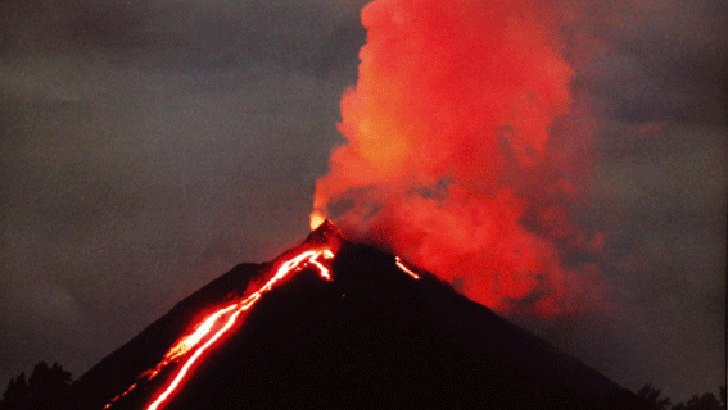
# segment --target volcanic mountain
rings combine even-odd
[[[429,273],[404,265],[393,255],[368,245],[347,241],[334,226],[326,221],[301,244],[268,263],[239,265],[185,299],[127,343],[101,361],[75,383],[80,409],[147,409],[160,395],[195,353],[195,348],[169,360],[171,348],[221,307],[233,306],[227,315],[252,297],[255,304],[245,311],[190,365],[186,376],[158,407],[171,410],[202,409],[354,408],[607,409],[638,409],[638,397],[594,370],[461,295]],[[257,296],[252,295],[286,266],[291,272]],[[284,263],[307,251],[318,252],[289,266]],[[213,324],[211,333],[219,331],[226,326],[222,322]]]

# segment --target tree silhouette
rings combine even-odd
[[[704,393],[702,396],[694,395],[692,397],[686,404],[682,403],[679,403],[673,406],[673,410],[720,410],[724,408],[725,402],[721,403],[715,396],[713,393]],[[723,392],[725,388],[721,388],[721,392]]]
[[[15,379],[11,379],[3,395],[2,410],[58,410],[73,409],[71,389],[71,373],[63,370],[62,366],[55,362],[51,368],[46,362],[40,362],[34,368],[27,382],[23,373]]]
[[[27,384],[24,371],[16,378],[11,379],[3,395],[2,409],[24,410],[30,408],[30,391]]]
[[[54,363],[51,368],[44,362],[39,362],[35,367],[28,381],[32,401],[35,408],[40,409],[61,409],[69,407],[70,393],[70,385],[72,380],[70,372],[64,371],[58,363]]]
[[[671,404],[669,396],[661,399],[660,397],[662,390],[655,388],[650,382],[639,390],[637,394],[640,398],[644,406],[643,408],[651,410],[667,410],[667,406]]]

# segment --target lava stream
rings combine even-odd
[[[399,256],[395,256],[395,262],[398,267],[404,272],[408,274],[413,278],[416,279],[420,279],[419,275],[414,272],[405,266],[401,260]]]
[[[260,299],[262,295],[272,289],[276,283],[290,273],[298,272],[308,266],[312,266],[317,269],[320,277],[325,280],[331,280],[330,270],[317,259],[321,257],[328,260],[334,259],[334,253],[329,249],[305,251],[283,263],[272,278],[263,286],[243,300],[231,304],[219,309],[205,318],[196,328],[192,334],[181,337],[168,351],[162,360],[155,368],[146,371],[139,376],[150,380],[157,376],[162,369],[177,359],[195,349],[190,357],[186,360],[173,379],[159,396],[145,410],[155,410],[173,393],[186,376],[190,368],[202,354],[233,326],[241,313],[250,308]],[[110,401],[103,409],[108,409],[113,403],[133,390],[137,387],[137,383],[133,383],[127,390]],[[229,314],[227,321],[216,331],[211,336],[210,334],[223,316]],[[204,339],[208,340],[200,345]]]

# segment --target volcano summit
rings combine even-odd
[[[639,408],[637,397],[593,369],[558,351],[549,344],[504,320],[490,310],[463,297],[429,273],[407,265],[398,258],[373,247],[348,241],[330,222],[324,222],[303,243],[266,264],[241,264],[185,299],[126,344],[101,361],[75,383],[81,409],[172,409],[369,408],[621,409]]]

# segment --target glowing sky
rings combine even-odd
[[[357,53],[365,39],[358,16],[364,1],[311,0],[174,2],[166,0],[117,2],[8,0],[0,3],[0,325],[0,387],[39,361],[58,361],[76,377],[145,327],[181,299],[238,263],[267,261],[305,237],[316,179],[326,173],[330,149],[344,141],[336,130],[342,91],[356,81]],[[576,60],[573,87],[593,98],[596,155],[590,192],[571,209],[581,225],[604,233],[604,250],[598,261],[612,302],[624,309],[621,315],[574,317],[556,322],[533,323],[527,318],[513,318],[632,390],[651,381],[676,401],[717,388],[724,378],[726,203],[725,69],[727,59],[726,6],[721,0],[659,1],[640,0],[599,7],[585,2],[563,28],[567,59]]]

